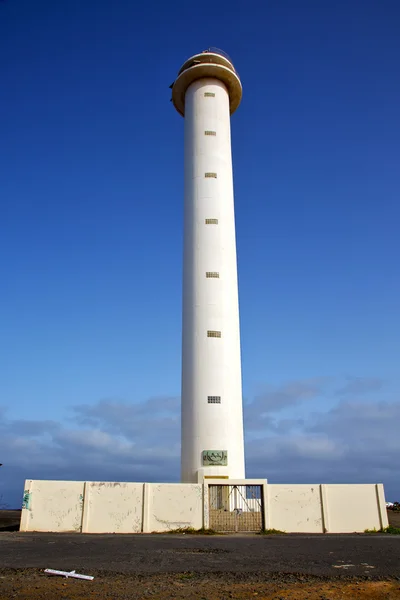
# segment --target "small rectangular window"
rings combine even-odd
[[[219,278],[219,272],[206,272],[206,278]]]
[[[217,178],[217,173],[210,172],[206,172],[205,175],[206,178]]]
[[[216,136],[216,131],[207,130],[204,132],[206,136]]]
[[[215,404],[220,404],[221,402],[221,396],[208,396],[208,403]]]
[[[214,225],[218,224],[218,219],[214,218],[206,218],[205,220],[205,224],[209,225],[213,224]]]
[[[220,338],[221,338],[221,331],[217,331],[209,330],[207,332],[207,337]]]
[[[215,93],[211,92],[205,92],[204,95],[206,97],[215,97]]]

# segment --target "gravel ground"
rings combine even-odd
[[[184,534],[176,535],[120,535],[21,533],[0,533],[0,568],[48,568],[86,572],[93,570],[105,570],[112,572],[129,574],[150,573],[154,574],[191,572],[198,573],[226,572],[245,573],[298,573],[317,576],[336,577],[342,574],[363,577],[400,577],[400,537],[382,534],[364,535],[232,535],[196,536]]]

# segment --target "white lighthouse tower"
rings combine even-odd
[[[203,478],[245,479],[239,315],[230,122],[230,116],[238,107],[242,94],[241,82],[229,57],[219,50],[212,48],[190,58],[184,63],[172,88],[172,102],[185,121],[184,148],[184,249],[183,294],[182,401],[182,426],[181,481],[187,483],[199,481]]]

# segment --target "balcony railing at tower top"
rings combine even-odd
[[[200,53],[201,54],[216,54],[221,56],[227,60],[228,60],[232,67],[232,69],[237,75],[239,78],[239,75],[235,68],[234,68],[232,60],[226,52],[215,47],[209,47],[209,48]],[[182,67],[178,73],[178,76],[185,70],[198,63],[195,59],[192,63],[186,64]]]
[[[220,49],[215,47],[210,47],[206,50],[202,52],[205,53],[209,53],[218,54],[225,58],[233,65],[233,62],[229,55],[227,53]]]

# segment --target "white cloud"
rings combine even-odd
[[[345,385],[336,390],[336,395],[359,395],[380,390],[383,386],[383,380],[379,378],[373,377],[347,377],[347,381]]]
[[[6,413],[0,412],[0,461],[5,464],[0,473],[0,492],[10,504],[18,505],[22,492],[24,478],[34,478],[149,481],[177,481],[179,477],[180,433],[180,398],[159,397],[137,404],[112,401],[101,401],[95,404],[74,407],[70,418],[63,424],[52,421],[7,420]],[[363,402],[354,399],[348,394],[325,413],[323,403],[317,412],[309,412],[301,418],[280,417],[280,408],[301,405],[307,411],[307,401],[324,395],[324,378],[286,383],[256,398],[245,406],[247,475],[251,477],[266,477],[273,482],[373,482],[384,481],[389,499],[400,499],[399,476],[400,437],[398,431],[400,420],[400,402]]]
[[[311,400],[323,394],[324,388],[328,378],[322,377],[318,378],[313,378],[302,380],[296,380],[287,382],[277,387],[270,387],[263,392],[255,396],[254,400],[247,407],[248,411],[258,419],[260,415],[278,412],[288,407],[296,405],[305,400]]]

